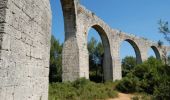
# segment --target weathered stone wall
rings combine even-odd
[[[49,0],[0,0],[0,100],[48,100],[48,84],[49,64],[50,45],[51,29],[51,12]]]

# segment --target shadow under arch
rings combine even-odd
[[[161,58],[160,54],[157,48],[158,47],[152,46],[151,45],[151,49],[154,51],[156,58],[156,59],[160,60]]]
[[[133,48],[135,52],[136,58],[136,63],[138,64],[142,63],[141,53],[140,50],[137,45],[133,40],[129,39],[125,39],[124,41],[128,42]],[[122,40],[122,42],[123,42],[123,41]]]
[[[102,41],[103,46],[104,50],[103,61],[103,67],[104,81],[108,81],[111,80],[112,82],[113,78],[112,63],[111,51],[110,50],[110,45],[108,37],[105,31],[100,25],[96,24],[94,25],[93,25],[89,27],[87,33],[86,31],[87,35],[88,38],[88,34],[91,28],[92,28],[97,31]]]

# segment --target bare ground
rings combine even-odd
[[[130,99],[134,96],[131,94],[129,94],[119,93],[117,98],[111,99],[107,99],[110,100],[132,100]]]

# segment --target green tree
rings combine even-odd
[[[60,44],[58,40],[57,41],[53,35],[51,37],[51,42],[50,57],[50,66],[49,81],[52,82],[61,82],[62,80],[61,75],[62,77],[62,44]]]
[[[89,42],[88,42],[89,58],[90,75],[90,80],[97,82],[101,82],[103,78],[103,70],[102,66],[103,62],[102,64],[103,60],[104,50],[102,43],[97,41],[93,36]]]
[[[155,100],[169,100],[170,96],[170,92],[169,94],[170,88],[170,75],[169,70],[170,72],[170,67],[166,65],[163,64],[162,61],[155,59],[157,58],[151,57],[148,60],[141,64],[137,65],[133,68],[131,72],[130,72],[120,81],[116,87],[119,90],[126,93],[133,92],[144,92],[153,95],[154,99]]]
[[[170,70],[170,66],[165,65],[158,69],[159,71],[159,77],[158,80],[157,78],[158,84],[154,89],[154,94],[153,95],[156,100],[169,100],[170,98],[170,91],[169,93],[170,89],[170,72],[169,74]]]
[[[164,21],[160,20],[158,23],[159,24],[159,28],[160,34],[161,32],[164,36],[164,39],[170,43],[170,31],[168,21]],[[170,62],[170,58],[169,57],[170,55],[166,53],[168,52],[164,51],[163,52],[163,56],[162,54],[165,64],[169,64]],[[159,43],[158,41],[158,45],[161,44],[163,44],[163,42]]]
[[[123,59],[122,60],[122,76],[125,77],[136,65],[136,58],[132,56],[127,56]]]
[[[162,33],[163,34],[165,39],[170,43],[170,32],[169,28],[168,23],[169,22],[160,20],[158,24],[160,25],[159,28],[160,33]]]

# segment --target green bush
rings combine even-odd
[[[136,66],[132,72],[133,76],[134,76],[138,79],[139,87],[137,87],[141,89],[137,91],[140,92],[145,92],[151,94],[153,94],[154,88],[157,84],[158,83],[157,78],[157,73],[158,75],[156,68],[157,70],[157,66],[151,66],[147,63],[146,63]]]
[[[162,66],[159,70],[160,75],[159,76],[157,80],[159,83],[154,89],[154,91],[153,95],[156,100],[170,100],[170,66],[166,65],[164,66]]]
[[[135,58],[132,56],[127,56],[123,59],[122,60],[122,76],[125,77],[136,65],[136,58]]]
[[[153,95],[156,100],[170,100],[170,80],[169,82],[163,83],[161,82],[159,86],[154,88],[156,89],[155,90]]]
[[[152,57],[148,59],[148,60],[141,64],[136,66],[121,80],[116,87],[119,91],[127,93],[140,92],[141,92],[153,95],[154,100],[170,100],[170,66],[166,65],[163,64],[160,60],[156,60],[156,59]],[[136,99],[135,97],[134,99]]]
[[[100,99],[113,98],[117,96],[117,92],[114,89],[114,83],[98,83],[90,82],[90,81],[83,78],[84,79],[80,79],[73,82],[59,83],[54,83],[50,84],[49,89],[49,100],[91,100]]]
[[[133,100],[153,100],[152,96],[147,94],[136,94],[130,99]]]
[[[117,89],[122,92],[127,93],[132,93],[138,91],[139,87],[138,86],[139,82],[138,84],[138,79],[129,75],[129,76],[124,78],[120,81],[119,82],[117,86],[116,85],[116,89]]]
[[[130,99],[132,100],[141,100],[139,99],[140,97],[139,96],[135,96]]]

